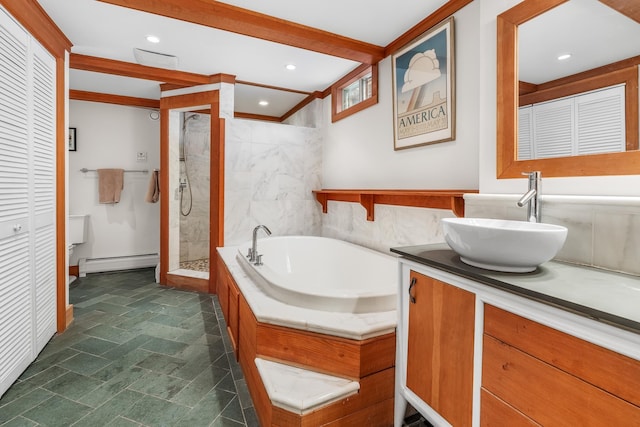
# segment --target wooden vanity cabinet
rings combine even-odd
[[[411,270],[410,279],[408,316],[407,365],[406,386],[453,426],[472,426],[473,387],[475,296],[475,294]]]
[[[485,320],[483,345],[480,426],[524,426],[547,425],[574,426],[640,426],[640,362],[583,340],[485,303],[484,316]]]

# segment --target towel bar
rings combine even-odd
[[[124,172],[139,173],[148,173],[149,171],[148,169],[144,169],[142,170],[124,170]],[[83,168],[79,170],[84,173],[97,171],[97,169],[91,169]]]

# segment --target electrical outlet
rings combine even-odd
[[[147,152],[137,152],[137,161],[140,162],[146,162],[147,160]]]

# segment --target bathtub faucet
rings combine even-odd
[[[271,235],[269,228],[264,225],[259,225],[254,228],[253,233],[252,246],[247,256],[250,262],[254,262],[257,265],[262,265],[261,259],[262,255],[258,255],[257,246],[257,236],[259,229],[263,229],[267,235]]]

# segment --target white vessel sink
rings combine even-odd
[[[474,218],[446,218],[441,220],[446,242],[459,255],[462,262],[473,266],[497,271],[523,273],[535,270],[537,266],[552,259],[562,247],[567,235],[567,228],[551,224],[492,219]]]

